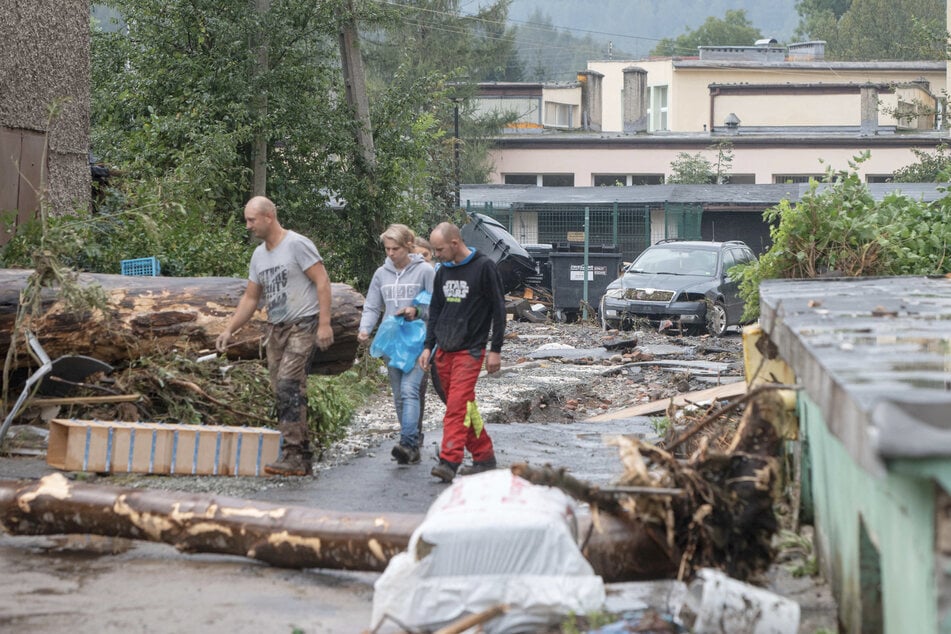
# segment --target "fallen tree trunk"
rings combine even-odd
[[[71,313],[65,310],[54,289],[44,289],[40,314],[22,325],[31,329],[51,358],[71,354],[86,355],[110,363],[117,363],[152,353],[185,348],[196,350],[213,349],[216,338],[224,329],[247,285],[245,279],[217,277],[186,278],[130,276],[79,273],[80,285],[100,285],[110,299],[107,314],[95,309],[82,314]],[[356,336],[365,298],[348,285],[334,283],[332,287],[334,343],[328,350],[316,353],[311,372],[317,374],[339,374],[352,366],[358,346]],[[5,358],[19,307],[20,295],[32,271],[27,269],[0,269],[0,358]],[[227,354],[234,359],[262,358],[262,343],[266,332],[265,313],[259,312],[237,333]],[[28,355],[19,354],[19,365],[27,365]]]
[[[37,481],[0,480],[0,529],[18,535],[90,534],[167,543],[184,552],[228,554],[248,557],[280,567],[383,571],[392,556],[407,549],[412,533],[423,520],[424,515],[400,514],[339,513],[331,511],[200,494],[100,486],[74,482],[56,472]],[[636,545],[646,538],[624,523],[606,514],[599,517],[583,551],[597,574],[609,582],[647,578]],[[590,517],[580,528],[586,532],[592,528]]]

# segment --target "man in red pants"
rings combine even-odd
[[[418,363],[427,371],[434,347],[436,372],[446,396],[446,410],[443,421],[443,437],[438,464],[432,470],[432,475],[450,483],[456,474],[467,475],[496,468],[496,460],[493,445],[487,431],[474,421],[466,427],[466,415],[475,400],[475,385],[485,357],[487,373],[497,372],[501,366],[501,353],[506,317],[503,287],[495,264],[489,257],[470,248],[463,242],[459,228],[450,223],[441,223],[431,232],[430,241],[436,256],[443,263],[436,272],[425,345]],[[472,466],[459,469],[467,449],[473,457]],[[492,336],[487,357],[486,348],[490,331]]]

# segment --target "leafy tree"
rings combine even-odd
[[[377,163],[372,170],[364,164],[354,134],[357,123],[345,101],[337,48],[339,20],[346,4],[340,0],[273,0],[267,13],[257,14],[246,0],[109,0],[131,26],[123,31],[93,34],[93,145],[97,156],[121,169],[124,194],[109,213],[119,216],[128,210],[180,208],[210,227],[241,224],[241,210],[249,192],[250,147],[253,134],[263,130],[268,140],[268,194],[277,201],[285,224],[312,236],[324,254],[334,279],[365,285],[378,262],[377,236],[381,227],[396,220],[420,227],[423,214],[447,207],[451,186],[440,166],[446,163],[444,140],[449,107],[439,80],[396,72],[392,83],[375,92],[372,111]],[[268,33],[269,61],[266,72],[253,72],[258,59],[250,44],[259,31]],[[373,25],[382,20],[375,2],[357,5],[367,12],[356,17]],[[267,94],[266,112],[255,107],[257,95]]]
[[[920,274],[945,274],[951,271],[951,226],[946,215],[951,209],[951,194],[931,203],[912,200],[894,191],[879,201],[875,200],[857,172],[857,165],[869,158],[867,152],[849,162],[849,170],[838,172],[828,169],[823,183],[812,181],[808,192],[796,203],[785,201],[764,212],[764,218],[771,226],[772,246],[756,262],[742,266],[738,272],[741,294],[746,304],[745,319],[755,319],[759,311],[759,284],[766,279]]]
[[[852,4],[852,0],[800,0],[796,5],[800,20],[795,33],[796,38],[802,40],[824,40],[828,42],[835,40],[835,34],[839,20]]]
[[[912,60],[944,59],[947,43],[945,28],[945,3],[939,0],[853,0],[849,9],[840,19],[835,39],[831,44],[829,53],[839,59],[850,60],[874,60],[879,59]]]
[[[665,181],[670,184],[709,184],[714,182],[715,176],[713,164],[699,152],[692,155],[682,151],[671,163],[671,174]]]
[[[945,4],[939,0],[802,0],[796,5],[801,19],[796,33],[798,37],[825,40],[827,58],[845,60],[915,60],[944,59],[947,39],[945,28]]]
[[[706,149],[716,152],[715,163],[705,157],[702,153],[690,154],[681,151],[671,163],[671,176],[667,178],[667,183],[674,184],[722,184],[728,181],[730,168],[733,158],[732,144],[728,141],[722,141]]]
[[[900,168],[894,172],[892,182],[948,182],[951,178],[951,152],[946,144],[940,144],[933,154],[917,149],[911,149],[918,160],[916,163]]]
[[[727,10],[723,19],[708,17],[704,23],[696,29],[679,36],[675,39],[663,38],[650,54],[660,56],[696,55],[698,46],[733,45],[751,45],[758,39],[762,37],[760,30],[754,27],[747,18],[745,10]]]

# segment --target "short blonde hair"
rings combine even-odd
[[[415,234],[409,227],[403,224],[392,224],[378,237],[382,243],[385,239],[393,240],[398,244],[407,247],[411,252],[415,244]]]

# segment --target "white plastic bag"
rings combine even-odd
[[[407,552],[394,557],[375,585],[371,630],[387,617],[414,629],[435,629],[465,616],[502,604],[510,606],[509,612],[483,625],[485,632],[531,632],[558,621],[570,613],[583,614],[601,609],[605,599],[604,585],[578,549],[574,502],[559,490],[532,484],[506,470],[497,470],[458,479],[438,497],[411,538]]]

